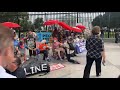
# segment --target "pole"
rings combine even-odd
[[[20,24],[19,16],[19,12],[17,12],[17,16],[18,24]],[[18,29],[19,37],[20,39],[20,29]]]
[[[110,37],[109,33],[110,35],[110,11],[109,13],[109,17],[108,21],[109,19],[108,26],[108,39]]]
[[[79,22],[78,17],[78,11],[77,14],[77,24]]]
[[[47,21],[46,14],[45,12],[45,21]],[[46,28],[47,31],[47,24],[45,28]]]

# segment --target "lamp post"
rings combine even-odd
[[[47,17],[46,16],[47,14],[45,12],[45,21],[47,21]],[[45,28],[46,28],[47,31],[47,24]]]
[[[108,24],[108,39],[110,36],[109,37],[110,32],[110,13],[109,11],[109,15]]]
[[[78,17],[78,11],[77,14],[77,24],[79,22]]]
[[[18,24],[20,24],[19,16],[19,12],[17,12],[17,16]],[[18,29],[19,37],[20,39],[20,29]]]

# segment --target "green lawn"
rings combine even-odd
[[[110,32],[109,34],[109,38],[115,38],[115,32]],[[108,38],[108,32],[104,32],[104,38]]]

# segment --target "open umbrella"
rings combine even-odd
[[[43,23],[45,24],[42,25],[51,25],[58,24],[59,21],[57,20],[49,20]]]
[[[83,31],[79,28],[75,27],[71,27],[72,29],[72,31],[80,33]]]
[[[75,27],[77,27],[83,30],[87,28],[83,25],[78,25]]]
[[[57,23],[65,29],[68,30],[70,30],[71,32],[72,28],[64,22],[59,22]]]
[[[5,22],[1,24],[3,25],[10,28],[17,28],[21,26],[16,23],[10,22]]]

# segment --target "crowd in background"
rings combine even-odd
[[[69,52],[74,51],[69,55],[73,57],[76,56],[77,52],[76,51],[76,43],[79,42],[85,42],[83,35],[83,33],[78,33],[72,32],[65,30],[60,29],[55,27],[54,32],[53,30],[52,35],[49,40],[49,43],[46,42],[46,40],[43,40],[37,44],[37,37],[36,33],[31,30],[30,29],[27,33],[26,31],[26,35],[22,33],[21,34],[19,39],[18,36],[15,31],[14,29],[14,52],[17,56],[21,57],[22,62],[23,62],[34,56],[34,58],[35,58],[39,59],[38,55],[41,54],[43,54],[43,60],[51,61],[50,60],[50,56],[49,58],[50,54],[49,56],[50,48],[52,51],[52,55],[55,59],[60,60],[68,59],[68,61],[70,61],[67,54],[68,52],[67,48],[68,49],[71,51]],[[26,56],[26,51],[24,50],[28,49],[29,51],[29,58],[27,57]],[[67,41],[67,45],[66,43]]]

